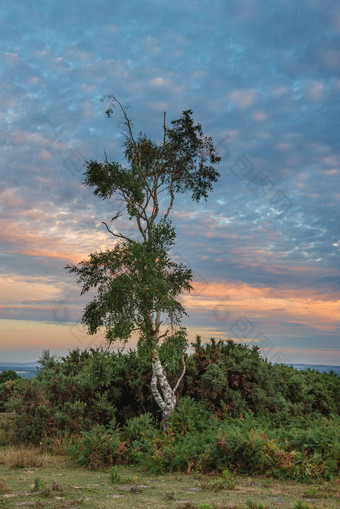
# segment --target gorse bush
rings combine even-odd
[[[56,436],[61,432],[76,434],[89,430],[97,424],[107,426],[113,420],[122,425],[129,419],[147,413],[152,414],[157,421],[161,417],[149,389],[151,374],[151,365],[147,357],[132,351],[125,353],[91,349],[87,351],[72,350],[65,358],[57,359],[45,352],[40,362],[41,368],[37,376],[30,380],[17,380],[12,383],[10,402],[6,406],[16,412],[11,439],[21,442],[40,443],[44,438]],[[193,353],[188,356],[186,376],[178,391],[180,398],[205,403],[198,406],[193,403],[186,409],[183,402],[181,417],[177,412],[176,422],[172,421],[173,430],[180,433],[182,428],[195,430],[204,424],[209,413],[213,413],[218,419],[237,418],[253,415],[269,418],[275,427],[290,422],[291,418],[317,413],[327,416],[340,413],[340,377],[333,373],[320,373],[312,370],[298,371],[289,366],[273,365],[262,359],[256,347],[251,348],[229,341],[212,341],[204,346],[197,337]],[[175,365],[181,370],[178,358],[169,375],[170,383],[174,383],[178,376]]]
[[[339,471],[339,426],[340,378],[334,373],[320,373],[312,370],[298,371],[289,366],[273,365],[261,358],[257,348],[251,348],[232,342],[212,342],[203,346],[198,337],[192,354],[188,355],[185,382],[179,389],[179,401],[169,421],[169,431],[166,436],[161,432],[160,413],[149,391],[151,367],[148,357],[136,352],[111,352],[95,349],[84,351],[74,350],[60,360],[45,352],[40,362],[41,368],[36,377],[30,380],[18,379],[12,384],[10,400],[5,407],[15,411],[14,419],[6,431],[6,440],[19,443],[41,444],[63,454],[66,448],[79,465],[96,468],[123,463],[136,463],[154,472],[177,471],[235,471],[302,480],[319,478],[330,479]],[[170,383],[174,383],[181,368],[179,357],[169,368]]]
[[[156,437],[160,435],[160,431],[156,426],[156,422],[152,414],[147,413],[128,420],[123,430],[123,433],[129,444],[129,462],[137,464],[145,462],[145,457],[153,453],[154,450]]]
[[[73,445],[69,447],[68,452],[76,461],[81,466],[85,466],[91,469],[100,469],[108,465],[114,465],[120,462],[125,449],[124,443],[120,440],[120,434],[118,430],[109,430],[104,428],[103,426],[98,425],[91,430],[92,431],[83,432],[81,438]]]
[[[41,361],[41,369],[37,376],[30,380],[21,380],[14,389],[10,407],[16,414],[13,430],[13,439],[19,442],[40,443],[45,437],[53,437],[62,432],[77,434],[83,431],[88,431],[97,424],[106,425],[116,419],[120,422],[139,414],[147,409],[155,410],[147,384],[143,382],[143,365],[141,369],[135,351],[124,355],[119,353],[113,354],[99,350],[82,351],[74,350],[66,357],[59,360],[45,353]]]
[[[7,404],[12,397],[16,381],[22,378],[14,371],[12,370],[5,370],[0,373],[0,412],[5,412],[7,408]]]

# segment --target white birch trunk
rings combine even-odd
[[[186,368],[184,358],[182,360],[183,370],[173,390],[167,380],[166,376],[157,353],[153,350],[152,355],[152,370],[151,389],[156,402],[162,411],[163,423],[163,431],[167,434],[168,426],[168,421],[176,405],[176,397],[175,393],[178,388],[180,383],[184,376]],[[161,390],[161,394],[158,388],[158,382]]]

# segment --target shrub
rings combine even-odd
[[[113,484],[117,484],[120,480],[121,478],[117,468],[117,466],[115,466],[111,468],[109,472],[109,478],[111,483]]]
[[[154,450],[156,437],[160,435],[159,427],[156,427],[155,419],[153,415],[149,413],[147,413],[128,420],[123,429],[124,436],[129,442],[129,458],[132,463],[144,463],[147,461],[146,456],[148,457]]]
[[[15,443],[40,444],[63,451],[73,436],[80,436],[82,432],[93,433],[92,429],[99,425],[107,430],[119,425],[128,449],[123,459],[136,463],[143,463],[157,469],[190,469],[192,464],[201,469],[231,467],[235,469],[252,468],[262,472],[281,468],[281,475],[301,477],[308,469],[307,460],[312,463],[311,477],[334,475],[338,467],[339,439],[337,432],[325,417],[339,414],[340,377],[333,373],[319,373],[312,370],[298,371],[289,366],[273,365],[261,358],[258,349],[235,343],[212,340],[203,346],[198,337],[193,346],[195,351],[187,357],[185,381],[178,389],[178,403],[169,422],[169,438],[161,434],[159,425],[160,415],[150,390],[151,366],[147,355],[139,355],[135,352],[110,352],[99,349],[73,350],[65,357],[58,359],[45,352],[40,362],[41,367],[36,377],[30,380],[19,379],[11,384],[10,400],[5,407],[14,411],[14,421],[10,428],[10,440]],[[171,384],[177,377],[181,359],[177,358],[168,367]],[[230,432],[229,442],[230,454],[226,454],[217,444]],[[181,454],[187,444],[194,458],[172,458],[176,453]],[[200,456],[196,448],[198,442],[206,450],[211,447],[208,458]],[[170,341],[163,346],[163,355],[170,351],[174,344]],[[257,451],[253,467],[248,457],[253,449]],[[234,447],[243,451],[239,459]],[[65,444],[62,437],[68,437]]]
[[[182,434],[190,432],[201,432],[210,426],[218,423],[217,419],[214,417],[214,413],[210,410],[206,409],[203,402],[196,401],[192,398],[186,397],[182,397],[179,401],[169,421],[169,428],[173,433]]]
[[[76,461],[79,465],[87,467],[94,470],[103,468],[108,465],[114,465],[120,462],[125,451],[125,444],[121,442],[118,430],[107,430],[104,426],[98,425],[90,431],[82,433],[82,437],[73,445],[68,448],[68,452]]]
[[[5,370],[0,373],[0,412],[5,412],[7,408],[7,404],[12,397],[15,384],[15,381],[21,378],[15,371],[11,370]]]

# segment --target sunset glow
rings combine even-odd
[[[37,0],[34,4],[5,2],[1,14],[3,55],[1,117],[0,261],[0,360],[36,360],[46,348],[59,355],[74,347],[85,348],[104,344],[103,334],[90,338],[79,323],[89,296],[82,296],[74,278],[64,270],[65,265],[86,259],[91,252],[109,249],[116,241],[104,226],[123,205],[115,196],[103,202],[82,185],[84,160],[109,158],[124,163],[119,111],[107,120],[102,95],[113,93],[129,108],[136,133],[141,131],[160,141],[164,110],[169,122],[189,107],[207,135],[211,135],[221,157],[221,178],[206,202],[194,203],[185,193],[176,196],[172,219],[177,233],[172,257],[193,269],[193,292],[180,296],[188,315],[184,321],[191,342],[198,333],[205,340],[214,337],[257,345],[270,360],[289,363],[340,364],[340,147],[339,142],[340,70],[340,8],[337,3],[306,0],[290,2],[236,0],[203,2],[104,2],[52,2]],[[130,221],[125,215],[112,226],[116,231],[133,233]]]

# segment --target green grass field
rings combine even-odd
[[[216,508],[301,508],[340,508],[339,492],[340,486],[338,481],[308,484],[278,481],[262,477],[231,476],[227,480],[219,476],[195,474],[170,474],[153,476],[135,467],[121,466],[115,467],[113,476],[111,471],[92,471],[79,468],[67,457],[50,455],[37,450],[4,446],[0,450],[0,509],[20,507],[24,508],[39,507],[67,509],[82,507],[98,509],[115,508],[129,509],[148,508],[199,508],[203,509]]]

